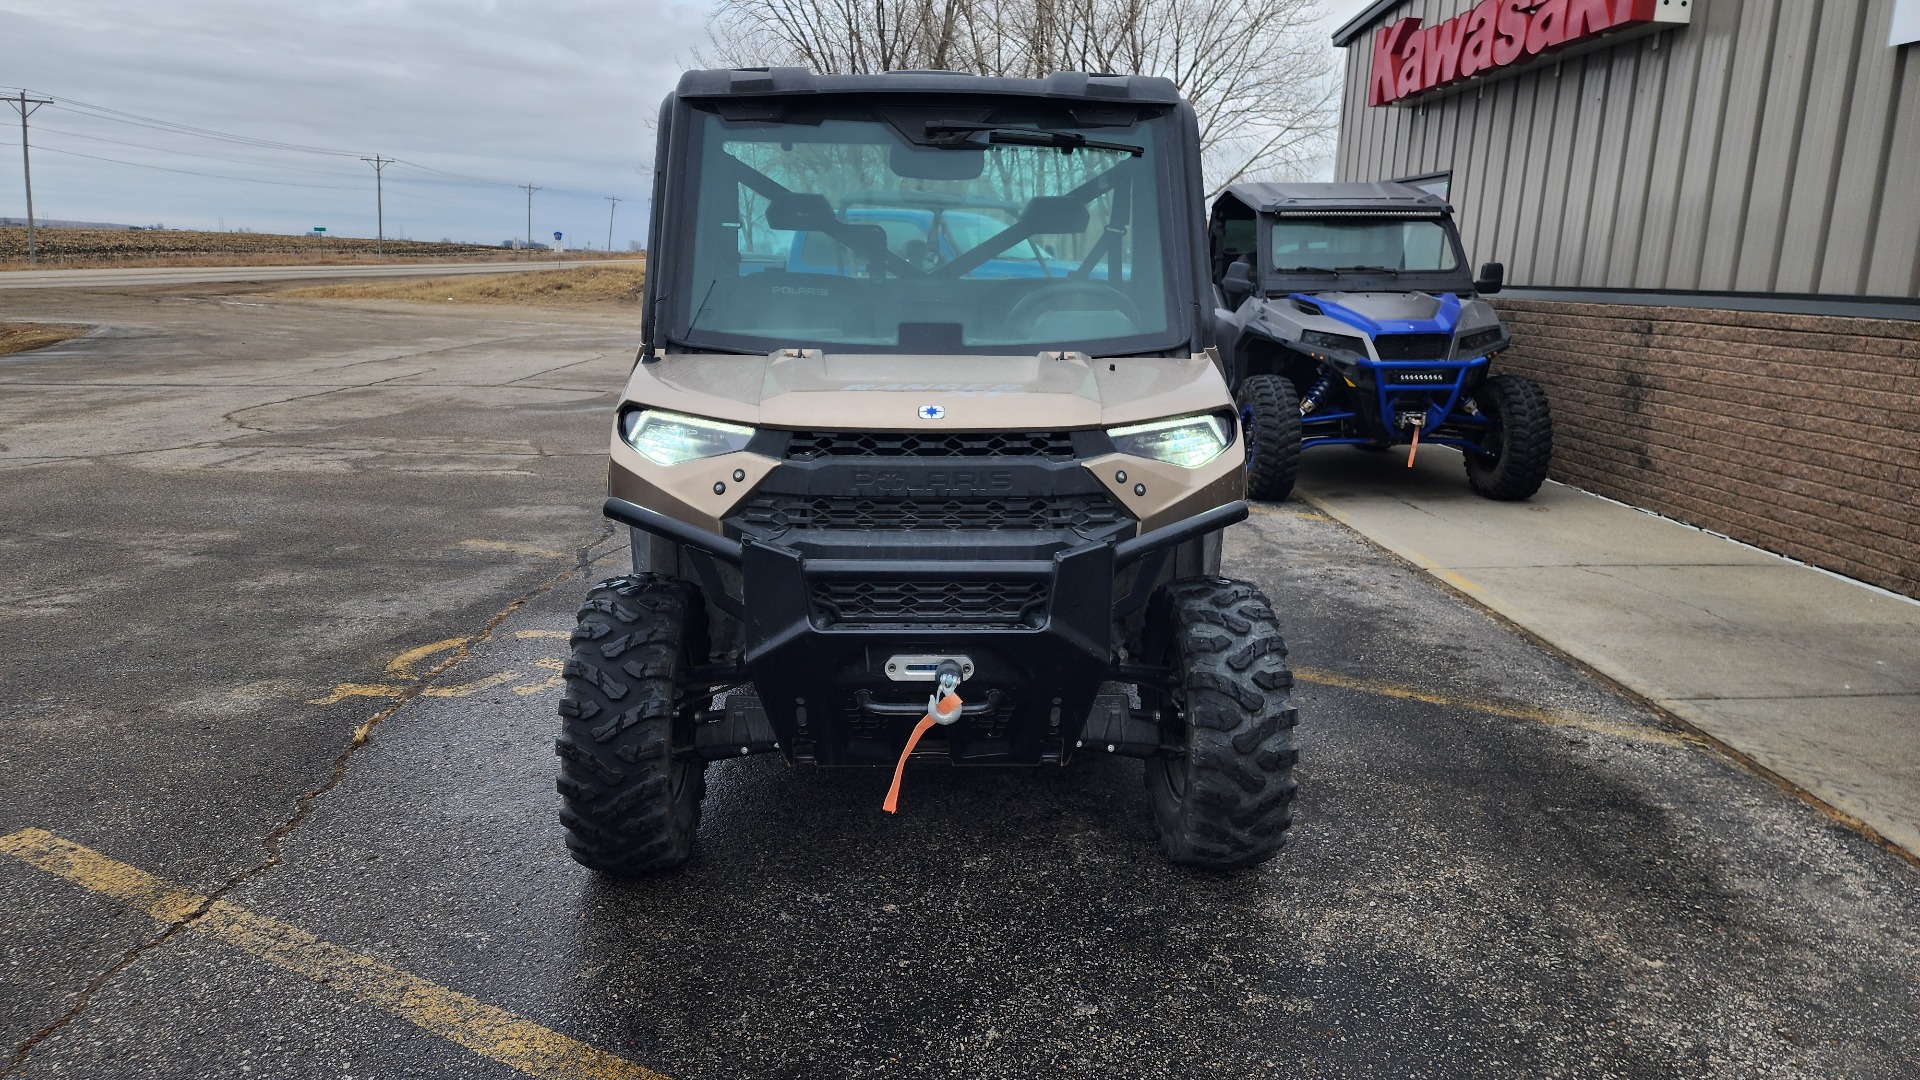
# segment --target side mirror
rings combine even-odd
[[[1504,267],[1502,263],[1496,262],[1489,262],[1482,265],[1479,279],[1474,282],[1476,292],[1485,295],[1497,294],[1501,290],[1504,280]]]
[[[1243,259],[1236,260],[1227,267],[1221,283],[1222,291],[1231,299],[1250,295],[1254,290],[1254,286],[1250,264]]]

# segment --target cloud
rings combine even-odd
[[[530,182],[544,189],[535,195],[534,234],[606,243],[607,195],[623,196],[615,246],[643,237],[652,137],[647,123],[705,30],[705,8],[662,0],[564,0],[540,4],[460,0],[307,0],[144,0],[0,0],[0,39],[9,42],[6,78],[58,103],[33,116],[35,211],[41,217],[299,232],[324,224],[333,235],[374,234],[373,170],[356,156],[377,154],[499,184],[465,182],[404,164],[387,169],[386,234],[496,242],[526,231],[526,194],[510,185]],[[70,101],[275,142],[343,151],[333,156],[225,142],[110,119]],[[0,126],[0,215],[23,215],[17,127]],[[100,158],[234,178],[181,175]]]

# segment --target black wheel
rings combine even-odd
[[[1301,420],[1297,392],[1289,379],[1274,375],[1256,375],[1242,381],[1237,398],[1247,455],[1248,491],[1252,498],[1267,501],[1284,501],[1291,492],[1296,479],[1302,439]]]
[[[1535,494],[1548,475],[1552,450],[1552,422],[1547,395],[1536,382],[1522,376],[1503,374],[1490,377],[1473,392],[1473,400],[1480,412],[1494,420],[1497,426],[1480,444],[1488,453],[1465,452],[1465,468],[1472,490],[1488,498],[1506,501],[1524,500]]]
[[[560,815],[572,858],[597,872],[621,878],[677,866],[690,856],[705,787],[704,761],[682,752],[691,745],[691,717],[680,684],[691,645],[698,644],[702,608],[684,583],[641,573],[596,584],[578,613],[570,658],[563,669],[567,688],[559,707],[563,727],[555,749],[562,762],[557,787],[564,800]]]
[[[1173,671],[1173,683],[1163,691],[1184,754],[1147,761],[1146,782],[1160,843],[1171,862],[1220,869],[1250,866],[1273,858],[1285,843],[1296,786],[1292,773],[1298,755],[1291,742],[1297,713],[1289,702],[1292,675],[1285,662],[1287,651],[1268,600],[1255,586],[1223,578],[1203,578],[1174,582],[1157,597],[1159,621],[1171,637],[1162,650]]]

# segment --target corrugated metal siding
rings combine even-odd
[[[1694,0],[1693,24],[1409,106],[1367,107],[1372,31],[1355,39],[1349,50],[1336,174],[1342,180],[1371,180],[1450,169],[1465,242],[1475,261],[1503,261],[1514,285],[1920,296],[1920,46],[1889,47],[1885,44],[1893,0]],[[1428,26],[1469,9],[1474,0],[1408,0],[1381,22],[1416,14]]]

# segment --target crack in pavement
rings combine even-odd
[[[498,385],[505,387],[510,386],[516,387],[527,380],[549,374],[588,364],[600,362],[608,358],[609,353],[602,351],[594,354],[588,358],[559,365],[523,376]]]
[[[261,434],[278,434],[274,429],[256,427],[238,419],[237,414],[278,405],[317,398],[348,391],[375,387],[435,370],[431,367],[422,370],[364,383],[357,383],[337,386],[327,390],[239,407],[221,415],[221,419],[246,431]]]
[[[91,1003],[95,994],[146,954],[166,944],[208,914],[226,895],[255,877],[281,865],[283,841],[309,819],[316,803],[346,779],[352,759],[369,740],[372,730],[425,691],[437,677],[471,655],[472,647],[490,639],[494,631],[522,607],[578,575],[585,576],[602,556],[594,556],[594,549],[619,536],[613,522],[605,521],[598,536],[577,548],[575,564],[510,601],[431,669],[413,679],[396,699],[355,728],[347,746],[335,759],[323,784],[296,797],[293,815],[261,840],[267,858],[233,875],[228,881],[205,895],[193,909],[145,940],[137,943],[84,987],[66,1011],[21,1042],[0,1077],[16,1075],[38,1045],[78,1019]]]

